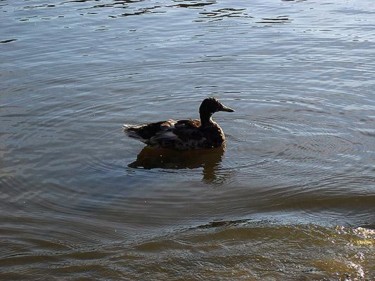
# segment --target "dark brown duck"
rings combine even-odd
[[[174,149],[178,150],[201,149],[205,149],[219,147],[223,145],[225,141],[225,136],[223,131],[219,125],[212,120],[212,115],[216,112],[220,111],[233,112],[234,110],[222,104],[215,98],[206,98],[202,103],[199,109],[200,116],[200,120],[170,120],[134,126],[124,125],[124,130],[129,136],[140,140],[150,146],[154,147]]]

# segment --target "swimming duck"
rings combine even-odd
[[[124,130],[128,135],[130,137],[138,139],[149,146],[160,148],[165,148],[179,150],[202,149],[214,148],[222,146],[225,142],[225,136],[223,131],[219,125],[211,119],[214,113],[219,111],[234,112],[234,110],[222,104],[215,98],[205,98],[199,107],[200,120],[195,119],[183,120],[169,120],[135,126],[124,125]]]

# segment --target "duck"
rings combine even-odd
[[[222,129],[212,118],[213,114],[220,111],[227,112],[235,112],[232,108],[226,106],[217,99],[213,97],[210,97],[203,100],[199,108],[200,120],[196,119],[174,120],[173,119],[145,124],[137,125],[124,125],[123,130],[129,137],[137,139],[141,141],[150,147],[178,150],[209,149],[220,147],[225,145],[225,135]]]

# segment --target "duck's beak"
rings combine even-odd
[[[222,104],[222,108],[218,111],[232,112],[236,111]]]

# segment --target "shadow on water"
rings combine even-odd
[[[220,166],[225,150],[225,146],[213,149],[201,150],[178,151],[167,149],[144,147],[138,155],[136,160],[128,165],[129,167],[134,168],[153,169],[157,168],[168,169],[192,169],[203,168],[203,177],[202,181],[208,183],[219,183],[225,181],[217,173],[220,168]]]

